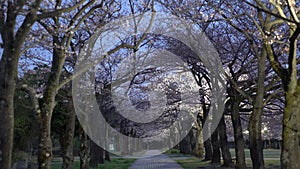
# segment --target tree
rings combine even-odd
[[[0,147],[1,155],[0,166],[5,169],[10,168],[12,150],[14,121],[13,100],[18,70],[18,62],[23,50],[27,48],[24,45],[29,32],[34,24],[39,20],[50,17],[53,17],[65,12],[71,11],[85,1],[82,1],[75,6],[58,9],[48,8],[47,2],[43,2],[42,0],[30,1],[31,2],[23,1],[18,1],[6,0],[1,2],[0,18],[1,46],[3,49],[0,64],[0,113],[2,117],[0,121],[0,132],[3,133],[0,137],[1,142]]]
[[[74,146],[75,124],[75,120],[76,116],[72,99],[71,89],[71,85],[69,84],[67,85],[66,85],[58,92],[58,96],[56,97],[57,103],[57,105],[54,110],[53,115],[51,126],[51,129],[52,135],[58,135],[58,137],[61,149],[61,155],[63,159],[62,169],[70,169],[74,168],[74,161],[73,152]],[[65,72],[62,73],[65,74]]]
[[[297,53],[298,41],[300,32],[299,9],[299,4],[294,0],[289,0],[284,2],[272,0],[268,2],[257,0],[253,2],[243,1],[256,11],[256,15],[249,17],[256,17],[258,21],[254,22],[261,35],[262,44],[264,47],[268,56],[268,59],[271,63],[273,69],[281,79],[285,93],[285,104],[283,122],[283,143],[281,159],[282,168],[300,168],[300,150],[295,151],[295,147],[299,147],[300,135],[300,127],[299,122],[300,118],[299,107],[300,86],[298,74],[298,64],[299,56]]]

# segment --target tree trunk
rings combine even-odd
[[[189,143],[191,151],[190,154],[195,155],[196,145],[196,139],[194,133],[193,128],[192,128],[189,133],[189,139],[190,137],[189,141],[191,141]]]
[[[282,168],[287,169],[299,169],[300,167],[300,113],[300,86],[298,85],[295,90],[295,92],[286,92],[286,106],[284,110],[283,125],[283,132],[282,134],[283,138],[282,151],[281,156]]]
[[[39,169],[50,169],[51,162],[52,158],[52,153],[51,130],[51,120],[53,111],[56,104],[55,98],[57,93],[57,88],[59,84],[59,81],[61,73],[65,60],[65,55],[64,51],[60,48],[54,48],[53,53],[53,58],[50,76],[48,81],[47,81],[45,93],[43,99],[43,105],[41,109],[42,110],[41,115],[41,119],[39,119],[40,123],[40,135],[39,142],[40,140],[38,157]],[[57,45],[62,46],[57,37],[53,36],[53,43]]]
[[[252,162],[253,168],[258,169],[263,169],[264,167],[263,150],[263,145],[261,133],[261,127],[262,121],[261,117],[263,112],[264,103],[265,85],[265,76],[266,58],[267,60],[266,52],[267,51],[263,50],[261,55],[258,59],[258,73],[257,88],[256,95],[255,99],[253,103],[253,109],[251,114],[250,117],[248,131],[249,129],[249,141],[250,151]]]
[[[0,63],[0,116],[1,114],[0,123],[0,164],[1,168],[6,169],[10,169],[11,165],[12,150],[13,144],[13,139],[14,119],[14,109],[13,100],[15,91],[15,87],[17,75],[18,67],[17,68],[18,62],[17,57],[13,55],[6,50],[4,50]]]
[[[129,155],[129,137],[125,138],[127,139],[119,139],[120,149],[120,155]],[[127,124],[127,119],[125,119],[121,121],[121,125],[120,130],[122,134],[124,134],[128,135],[128,130],[127,132],[128,128]]]
[[[105,150],[105,160],[107,161],[111,161],[109,152]]]
[[[197,129],[196,134],[196,155],[197,157],[202,159],[203,157],[204,151],[204,147],[202,133],[201,118],[202,117],[198,115],[196,125]]]
[[[63,138],[63,141],[61,145],[63,154],[63,160],[62,169],[73,169],[74,167],[73,145],[74,140],[75,124],[75,114],[72,101],[71,94],[69,94],[68,105],[68,114],[66,115],[65,122],[66,126]]]
[[[187,154],[191,154],[193,151],[193,142],[192,140],[194,139],[193,134],[192,128],[187,135],[186,135],[184,139],[183,138],[179,145],[180,147],[180,153]]]
[[[211,139],[207,139],[204,143],[205,152],[205,156],[204,161],[207,161],[212,160],[212,150]]]
[[[91,152],[90,158],[90,162],[89,163],[91,167],[96,167],[99,165],[97,164],[102,164],[104,163],[103,154],[103,149],[91,140],[90,142],[91,148],[90,152]]]
[[[205,155],[204,161],[207,161],[212,160],[212,153],[213,155],[212,150],[211,140],[210,138],[204,141]],[[204,126],[205,121],[207,118],[209,112],[209,108],[206,107],[204,99],[204,94],[202,97],[202,103],[203,101],[202,106],[203,112],[202,127]]]
[[[223,160],[224,162],[223,166],[230,167],[234,166],[233,165],[231,154],[229,150],[226,131],[226,126],[224,117],[224,115],[220,121],[218,129],[219,133],[221,147]]]
[[[216,129],[213,133],[211,137],[212,147],[213,148],[212,161],[210,162],[214,163],[218,163],[217,164],[221,163],[220,150],[220,144],[218,136],[218,129]]]
[[[263,144],[261,134],[261,122],[262,124],[261,118],[262,110],[261,108],[257,108],[254,104],[254,109],[250,117],[249,124],[249,144],[250,152],[253,168],[262,169],[264,168],[263,149]]]
[[[231,102],[231,111],[232,109],[231,115],[234,131],[235,146],[236,160],[236,167],[240,169],[246,169],[245,155],[244,148],[245,145],[242,131],[241,118],[240,120],[239,107],[240,101],[236,99],[232,99]]]
[[[55,103],[53,102],[47,104],[43,111],[44,112],[41,117],[40,123],[39,144],[38,161],[39,165],[39,169],[50,169],[51,165],[52,155],[52,150],[51,131],[51,117],[54,106],[55,108]]]
[[[79,128],[80,145],[80,150],[79,154],[80,158],[80,169],[89,169],[89,143],[87,134],[86,134],[81,126]]]

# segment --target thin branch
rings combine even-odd
[[[295,3],[295,1],[292,2],[291,0],[286,0],[288,5],[289,10],[293,19],[298,23],[300,22],[294,7],[293,8],[293,3]]]
[[[246,93],[238,87],[237,83],[226,73],[225,74],[226,78],[227,78],[237,92],[238,92],[245,98],[246,98],[251,102],[253,102],[253,98]]]
[[[37,16],[37,20],[40,20],[46,18],[55,17],[61,15],[62,13],[66,13],[76,9],[77,8],[82,5],[85,1],[86,0],[81,0],[80,2],[73,6],[65,8],[52,11],[48,12],[43,12]]]
[[[288,18],[282,16],[278,14],[274,13],[270,11],[265,8],[260,7],[251,3],[246,0],[244,0],[245,3],[252,7],[262,11],[266,13],[281,19],[291,23],[295,23],[296,22]],[[257,1],[256,1],[257,3],[259,2]]]

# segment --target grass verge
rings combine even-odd
[[[132,165],[132,163],[137,159],[129,158],[112,158],[111,161],[105,161],[105,163],[104,164],[100,164],[95,168],[90,168],[93,169],[126,169]],[[53,160],[52,162],[51,169],[61,169],[61,167],[62,163],[60,159],[58,160]],[[79,169],[80,167],[80,162],[75,160],[73,169]]]

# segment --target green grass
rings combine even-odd
[[[225,169],[225,167],[221,167],[221,165],[214,165],[209,162],[211,161],[202,161],[201,159],[194,157],[189,157],[191,158],[184,159],[180,159],[174,160],[179,164],[185,169],[198,169],[201,167],[213,168],[217,168],[221,169],[223,168]],[[265,160],[265,168],[268,169],[275,169],[280,168],[280,161],[278,160]],[[251,160],[246,160],[247,166],[247,168],[251,168],[252,166]]]
[[[126,169],[137,159],[129,158],[131,159],[123,158],[112,158],[111,161],[105,161],[105,163],[104,164],[100,164],[95,168],[90,168],[93,169]],[[61,169],[62,162],[61,159],[53,159],[51,166],[51,169]],[[73,169],[79,169],[80,167],[80,162],[75,160]]]
[[[162,154],[179,154],[180,152],[180,150],[176,149],[171,149],[166,151]]]
[[[264,149],[264,158],[280,158],[280,155],[281,151],[277,149]],[[245,149],[245,157],[247,158],[251,158],[250,155],[250,151],[249,149]],[[235,151],[234,149],[230,149],[230,151],[232,155],[232,157],[235,157]]]
[[[105,161],[105,163],[103,164],[98,165],[98,167],[94,169],[126,169],[131,166],[131,165],[136,159],[129,158],[131,159],[123,158],[117,158],[113,159],[109,162]]]
[[[210,161],[203,161],[200,159],[195,157],[179,158],[175,158],[180,156],[182,154],[178,154],[178,156],[174,156],[174,154],[170,154],[169,156],[171,157],[175,157],[174,159],[177,162],[185,169],[196,169],[201,167],[214,168],[221,168],[219,169],[223,168],[219,166],[212,166],[212,164],[210,164]],[[280,150],[266,149],[265,151],[264,149],[265,167],[268,169],[275,169],[280,168],[280,159],[279,161],[280,155]],[[245,152],[247,167],[251,168],[252,167],[252,163],[250,157],[250,153],[249,149],[245,149]],[[232,157],[235,158],[234,148],[229,151],[232,153]]]
[[[201,167],[208,167],[210,165],[209,162],[210,161],[201,161],[201,159],[194,157],[189,157],[191,158],[184,159],[180,159],[174,160],[179,164],[185,169],[195,169]]]

